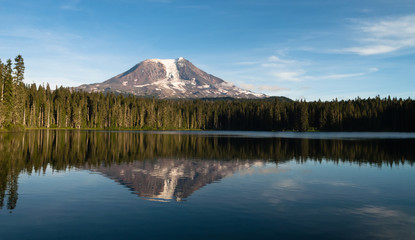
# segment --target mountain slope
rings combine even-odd
[[[116,76],[102,83],[83,85],[76,88],[79,90],[93,92],[111,92],[131,94],[142,96],[153,96],[161,98],[222,98],[226,97],[239,98],[263,98],[267,96],[263,94],[259,94],[239,88],[232,84],[205,72],[195,66],[189,61],[183,58],[176,59],[152,59],[146,60],[136,65],[127,71]]]

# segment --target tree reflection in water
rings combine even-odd
[[[282,138],[258,138],[196,134],[163,134],[127,131],[122,132],[57,130],[35,130],[22,133],[0,133],[0,205],[2,209],[7,201],[7,209],[15,209],[18,197],[18,174],[44,173],[48,167],[57,170],[64,170],[75,167],[99,172],[131,188],[141,196],[146,198],[183,200],[196,190],[212,182],[219,180],[244,168],[248,168],[257,162],[280,163],[293,160],[302,163],[308,161],[329,161],[337,163],[369,164],[380,167],[407,164],[413,165],[415,158],[415,139],[375,139],[357,140]]]

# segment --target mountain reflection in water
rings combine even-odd
[[[182,134],[163,134],[128,131],[122,132],[54,130],[34,130],[21,133],[0,133],[0,208],[15,209],[18,198],[18,178],[20,174],[44,173],[49,166],[54,170],[66,170],[72,168],[86,169],[100,173],[129,187],[141,197],[159,200],[175,200],[180,201],[188,197],[195,191],[204,186],[257,164],[272,163],[278,164],[293,160],[299,163],[314,161],[348,162],[361,165],[368,164],[380,167],[407,164],[413,165],[415,158],[415,139],[370,139],[352,140],[330,139],[303,139],[299,133],[299,138],[259,138],[252,132],[254,139],[247,134],[242,137],[226,135]]]
[[[138,161],[131,163],[124,163],[117,165],[107,166],[103,166],[91,169],[92,171],[100,173],[128,187],[140,196],[150,200],[163,201],[172,200],[181,201],[190,196],[195,191],[206,185],[231,175],[241,170],[247,169],[255,163],[248,161],[228,161],[224,162],[213,160],[199,160],[177,159],[157,159],[152,161]]]

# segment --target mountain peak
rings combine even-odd
[[[232,84],[205,72],[195,66],[189,61],[181,57],[174,59],[147,59],[136,65],[129,70],[114,77],[102,83],[85,85],[81,85],[76,89],[91,92],[113,92],[131,94],[139,96],[154,96],[162,98],[223,98],[227,97],[236,98],[263,98],[267,95],[254,93],[250,91],[239,88]]]

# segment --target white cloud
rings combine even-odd
[[[4,37],[17,39],[20,41],[26,41],[33,44],[33,41],[38,41],[43,44],[47,45],[52,44],[58,44],[62,45],[71,41],[80,40],[81,36],[62,31],[59,32],[48,30],[36,28],[19,28],[15,29],[6,29],[0,30],[0,36],[4,36]]]
[[[273,55],[268,58],[266,62],[261,64],[261,67],[271,69],[267,74],[273,77],[278,81],[295,82],[301,82],[305,80],[328,80],[337,79],[352,78],[361,76],[366,75],[370,73],[378,71],[380,69],[374,68],[369,68],[366,72],[350,73],[337,73],[318,76],[308,74],[306,70],[303,69],[304,66],[309,64],[289,59],[283,59],[277,56]],[[264,89],[259,89],[257,86],[256,89],[261,90],[269,90],[264,87]],[[286,90],[284,87],[282,90]]]
[[[299,65],[301,64],[296,61],[288,59],[283,59],[275,55],[271,55],[273,56],[268,57],[267,61],[261,64],[262,67],[269,68],[288,68],[292,66],[294,64]]]
[[[262,67],[273,68],[280,68],[285,67],[292,64],[297,63],[296,61],[288,59],[283,59],[275,55],[271,55],[273,56],[269,56],[264,62],[264,60],[260,61],[247,61],[237,62],[233,64],[236,65],[257,65]]]
[[[359,46],[342,49],[338,52],[353,53],[361,55],[367,55],[384,54],[411,47],[415,47],[415,15],[411,15],[392,19],[388,19],[376,22],[358,21],[357,31],[363,35],[358,40],[363,43]]]
[[[268,73],[269,75],[274,77],[279,81],[283,81],[298,82],[302,81],[302,78],[305,73],[306,72],[301,69],[298,67],[302,65],[301,63],[294,60],[288,59],[284,59],[278,56],[274,55],[273,55],[268,57],[268,58],[265,62],[261,64],[261,67],[271,69]]]
[[[55,89],[56,85],[58,87],[62,86],[65,87],[74,87],[80,85],[80,83],[64,77],[48,76],[32,77],[29,75],[30,76],[26,77],[25,82],[28,84],[36,83],[38,85],[43,85],[49,84],[51,88],[51,89]]]
[[[194,9],[198,10],[207,9],[211,9],[211,7],[206,5],[183,5],[185,6],[180,6],[177,8],[190,9]]]
[[[277,80],[283,81],[287,81],[298,82],[302,81],[304,78],[305,71],[301,70],[296,70],[298,71],[275,71],[271,72],[271,75],[277,78]]]
[[[257,88],[258,90],[263,91],[269,91],[273,92],[289,90],[290,89],[274,85],[259,85]]]
[[[374,67],[373,68],[369,68],[366,72],[355,73],[337,74],[332,74],[320,76],[308,76],[306,77],[307,79],[318,80],[338,79],[351,78],[362,76],[379,71],[379,69]]]
[[[387,53],[395,51],[399,49],[399,47],[394,47],[382,45],[377,45],[379,46],[373,46],[357,47],[349,48],[342,50],[345,52],[355,53],[361,55],[370,55]]]
[[[60,7],[61,9],[68,10],[77,11],[81,10],[79,6],[78,5],[80,1],[81,0],[71,0],[64,2]]]
[[[287,67],[286,66],[285,64],[271,63],[263,63],[259,66],[266,68],[278,69],[282,69]]]
[[[285,66],[284,64],[272,63],[262,63],[261,66],[267,68],[284,68]]]
[[[122,63],[112,60],[121,58],[119,56],[111,54],[98,54],[88,46],[98,45],[96,39],[89,40],[75,34],[68,32],[37,28],[18,28],[14,29],[0,29],[0,45],[5,46],[8,52],[17,52],[22,54],[25,60],[26,70],[24,83],[30,83],[43,84],[49,82],[52,88],[56,85],[71,86],[77,86],[82,84],[103,81],[115,75],[122,66]],[[13,39],[13,42],[8,42],[7,39]]]
[[[259,64],[259,62],[251,61],[246,61],[242,62],[238,62],[234,63],[236,65],[255,65]]]
[[[355,73],[337,74],[333,74],[317,76],[309,75],[305,73],[307,72],[303,70],[284,72],[285,71],[281,71],[283,72],[275,71],[270,74],[278,79],[277,80],[281,81],[300,82],[306,80],[333,80],[338,79],[353,78],[366,75],[370,73],[378,71],[378,69],[376,68],[372,68],[365,72]]]
[[[290,89],[282,87],[275,85],[258,85],[242,83],[238,85],[245,89],[247,89],[255,91],[261,91],[274,92],[285,91]]]
[[[285,64],[291,64],[296,62],[292,60],[281,59],[280,57],[273,55],[272,57],[271,55],[268,59],[269,62],[273,62]]]
[[[334,74],[318,77],[321,79],[336,79],[351,78],[360,76],[368,74],[366,73],[351,73],[349,74]]]

